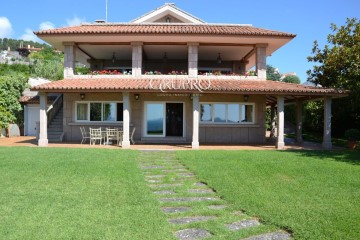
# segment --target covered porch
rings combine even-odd
[[[276,139],[275,143],[276,149],[282,149],[286,147],[284,136],[284,118],[285,104],[295,103],[297,107],[297,120],[296,131],[298,143],[302,143],[302,102],[321,99],[325,100],[324,117],[324,133],[322,148],[331,150],[331,98],[345,95],[344,91],[270,81],[213,79],[204,81],[200,78],[196,78],[196,86],[187,78],[175,78],[171,79],[131,78],[124,80],[107,78],[101,79],[68,79],[39,86],[34,88],[40,91],[40,132],[38,146],[48,146],[47,130],[46,97],[47,93],[56,92],[64,93],[64,127],[69,129],[65,136],[73,133],[78,126],[95,124],[89,118],[89,122],[77,121],[77,103],[83,104],[81,95],[86,95],[92,101],[108,103],[103,100],[120,101],[122,105],[117,105],[122,114],[121,119],[113,123],[122,127],[123,131],[122,148],[133,148],[137,145],[130,145],[130,127],[138,128],[137,143],[192,145],[191,149],[202,149],[202,145],[206,146],[223,145],[235,146],[252,145],[266,145],[265,113],[267,104],[272,110],[272,126],[271,137]],[[181,123],[182,130],[181,135],[168,135],[166,126],[174,123],[166,123],[167,103],[175,103],[181,103],[183,117]],[[160,132],[149,132],[148,110],[153,104],[160,108],[154,110],[159,111],[162,125]],[[241,116],[232,121],[234,117],[229,114],[234,111]],[[73,141],[77,138],[68,138],[64,141]],[[110,124],[107,122],[96,122],[96,124]],[[275,119],[275,106],[277,113]]]

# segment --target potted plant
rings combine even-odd
[[[357,129],[351,128],[353,129],[350,129],[346,130],[344,135],[345,137],[348,141],[348,145],[349,149],[354,150],[356,148],[357,144],[357,143],[360,139],[360,131]]]

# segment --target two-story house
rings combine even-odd
[[[259,28],[250,25],[234,24],[210,24],[180,9],[173,4],[166,4],[128,23],[111,23],[100,21],[90,24],[39,31],[34,34],[65,53],[64,71],[64,80],[57,81],[37,86],[32,89],[40,92],[40,133],[39,146],[46,146],[48,142],[46,98],[47,93],[62,93],[62,103],[57,104],[63,113],[63,136],[65,141],[80,141],[81,137],[79,126],[122,126],[124,134],[122,144],[123,148],[130,148],[129,134],[132,128],[136,128],[134,138],[136,142],[147,143],[190,143],[195,150],[201,144],[264,144],[266,139],[265,115],[267,106],[277,107],[277,136],[276,145],[280,150],[284,145],[284,103],[296,103],[298,116],[298,140],[301,140],[301,102],[321,98],[325,98],[324,148],[331,148],[331,97],[345,94],[339,90],[314,87],[266,80],[266,58],[294,38],[294,34]],[[89,65],[90,73],[86,75],[80,75],[74,70],[77,62]]]

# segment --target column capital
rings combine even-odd
[[[143,42],[131,42],[131,45],[134,46],[143,46],[144,45]]]
[[[266,43],[259,43],[255,44],[255,47],[258,48],[264,48],[268,47],[268,44]]]
[[[199,46],[199,43],[197,42],[189,42],[188,41],[187,46]]]
[[[74,46],[77,44],[74,42],[63,42],[63,45],[66,46]]]

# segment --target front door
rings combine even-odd
[[[183,135],[183,103],[166,103],[166,136],[173,136],[182,137]]]

